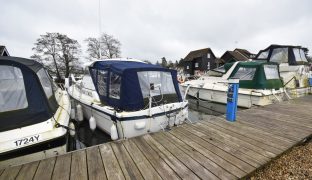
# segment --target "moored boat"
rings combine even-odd
[[[91,129],[97,128],[111,135],[112,140],[134,137],[151,132],[156,132],[172,126],[183,123],[188,117],[188,102],[183,100],[179,90],[177,79],[177,74],[175,70],[166,69],[159,66],[148,64],[138,60],[130,59],[108,59],[106,60],[100,60],[92,63],[85,68],[85,73],[81,81],[74,82],[68,89],[69,94],[75,102],[76,110],[81,111],[76,114],[83,114],[84,117],[89,120]]]
[[[262,106],[266,105],[271,104],[277,101],[281,101],[284,97],[283,83],[281,81],[278,69],[278,64],[274,63],[267,62],[261,61],[249,61],[247,62],[241,62],[229,63],[225,65],[226,73],[221,77],[203,76],[197,80],[187,81],[182,86],[188,95],[199,99],[204,100],[225,104],[227,102],[228,80],[233,78],[235,79],[239,79],[239,85],[238,106],[248,108],[252,107],[254,105]]]
[[[0,57],[0,147],[0,168],[42,159],[66,153],[67,151],[67,134],[70,117],[69,116],[70,107],[69,98],[67,92],[58,87],[52,80],[42,65],[35,61],[27,59],[14,57]]]

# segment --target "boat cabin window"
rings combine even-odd
[[[121,76],[118,75],[112,72],[110,74],[110,78],[109,93],[109,97],[111,98],[120,99],[120,94],[121,80]]]
[[[37,75],[40,81],[41,85],[42,86],[47,98],[49,99],[53,94],[51,81],[50,80],[45,70],[44,69],[43,67],[42,69],[40,69],[37,73]]]
[[[99,95],[103,96],[107,96],[107,75],[108,71],[102,70],[97,70],[97,86]]]
[[[273,50],[270,60],[271,62],[275,62],[280,64],[281,63],[288,63],[288,48],[277,48],[273,49]]]
[[[162,95],[167,94],[176,94],[175,88],[174,85],[171,74],[170,72],[150,71],[143,71],[136,73],[138,74],[139,82],[143,96],[143,98],[149,97],[149,95],[154,96]]]
[[[256,68],[250,68],[240,67],[237,72],[236,72],[232,78],[243,80],[252,80],[255,74],[256,70]]]
[[[28,108],[28,104],[26,96],[26,92],[24,82],[23,75],[20,69],[16,67],[3,65],[1,66],[0,67],[0,112],[4,112]]]
[[[264,67],[265,76],[267,80],[272,79],[279,79],[278,69],[277,65],[266,65],[262,66]]]
[[[262,52],[261,52],[258,57],[258,59],[267,59],[268,58],[269,50],[266,51]]]
[[[294,48],[293,50],[295,57],[296,61],[302,61],[307,62],[307,60],[305,54],[303,50],[298,48]]]

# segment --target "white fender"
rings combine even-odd
[[[77,120],[79,121],[83,121],[83,116],[82,107],[79,103],[77,106]]]
[[[113,124],[110,129],[111,137],[112,140],[117,140],[118,139],[118,135],[116,126],[117,125]]]
[[[146,126],[146,122],[144,121],[140,121],[142,122],[136,122],[134,126],[136,130],[140,130],[145,128]]]
[[[92,115],[89,120],[89,125],[91,130],[94,131],[96,128],[96,122],[94,117]]]
[[[75,127],[74,123],[70,122],[69,125],[70,130],[69,131],[71,137],[74,137],[75,135]]]
[[[75,109],[73,107],[70,112],[70,117],[71,119],[75,119]]]

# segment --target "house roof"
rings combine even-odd
[[[206,48],[202,49],[196,50],[190,52],[184,59],[184,61],[191,61],[195,59],[196,58],[206,56],[210,51],[213,55],[214,56],[215,56],[210,48]]]
[[[0,56],[10,56],[5,46],[1,45],[0,46]]]
[[[224,59],[227,57],[224,57],[228,54],[233,58],[231,59],[235,59],[237,61],[245,61],[249,59],[250,58],[246,57],[240,53],[233,51],[227,51],[222,55],[221,59],[225,60],[226,61],[231,60],[229,59]]]
[[[235,52],[237,52],[243,55],[248,58],[251,58],[255,56],[256,55],[252,53],[245,49],[236,48],[234,51]]]

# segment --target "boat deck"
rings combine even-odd
[[[250,176],[256,169],[260,168],[292,147],[300,143],[312,135],[312,96],[305,97],[264,107],[259,107],[238,112],[237,122],[227,122],[223,116],[213,117],[203,115],[199,123],[181,125],[167,132],[159,132],[121,141],[107,143],[73,152],[60,156],[0,170],[0,179],[53,179],[57,180],[66,179],[71,179],[75,180],[82,179],[154,179],[237,179]]]

